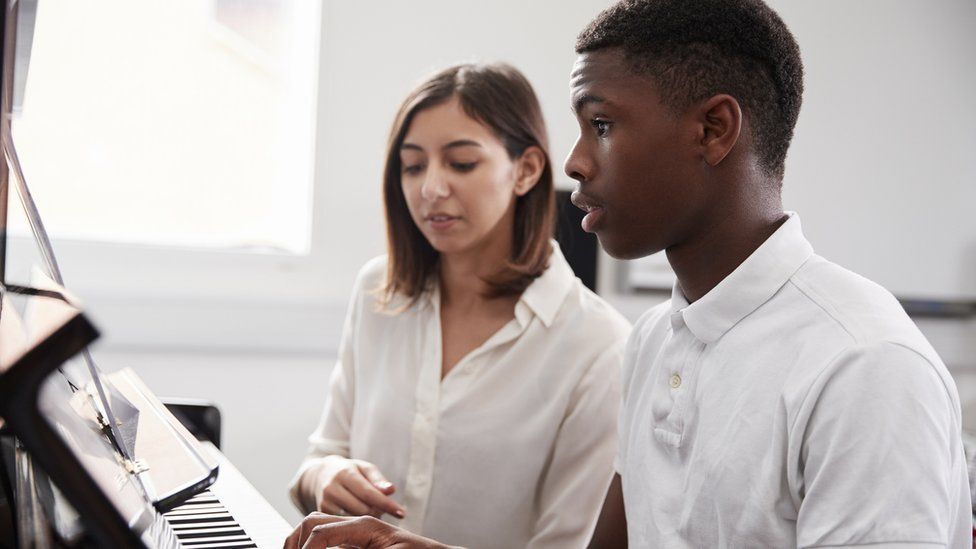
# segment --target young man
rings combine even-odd
[[[802,100],[802,66],[795,40],[778,16],[759,0],[626,0],[606,10],[580,34],[570,89],[582,132],[566,163],[566,172],[580,183],[573,202],[589,212],[583,222],[612,256],[631,259],[664,250],[678,278],[670,301],[646,313],[634,328],[625,358],[617,469],[591,547],[971,547],[972,518],[957,391],[943,363],[895,300],[886,290],[816,255],[802,233],[798,215],[783,212],[780,196],[786,154]],[[309,518],[293,537],[295,544],[319,523],[312,545],[344,541],[368,547],[440,547],[371,519]]]

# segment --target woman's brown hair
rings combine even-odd
[[[554,188],[547,136],[540,105],[529,82],[517,69],[506,64],[462,64],[442,70],[415,88],[403,102],[393,124],[388,144],[383,184],[388,246],[387,280],[383,292],[387,303],[396,293],[405,297],[413,304],[426,290],[437,273],[439,254],[430,244],[412,220],[401,185],[402,171],[400,149],[414,116],[420,111],[443,103],[456,96],[465,113],[491,129],[504,145],[510,158],[517,159],[531,146],[539,147],[545,156],[546,164],[538,182],[530,191],[516,198],[511,258],[487,281],[489,297],[519,294],[546,269],[551,253],[550,241],[554,230]]]

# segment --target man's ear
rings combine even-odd
[[[516,179],[514,191],[517,196],[523,196],[531,190],[538,182],[546,166],[547,162],[545,153],[537,146],[530,146],[524,150],[520,157],[516,161]]]
[[[742,112],[738,101],[732,96],[725,94],[712,96],[698,107],[698,115],[700,127],[700,144],[704,160],[711,166],[716,166],[724,160],[738,142],[742,126]]]

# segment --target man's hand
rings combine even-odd
[[[324,549],[328,547],[353,547],[361,549],[450,549],[449,547],[434,541],[410,533],[370,516],[354,517],[342,517],[327,515],[320,513],[309,514],[290,536],[285,540],[284,549]]]

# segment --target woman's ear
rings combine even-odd
[[[538,182],[546,166],[547,160],[544,152],[537,146],[530,146],[524,150],[520,157],[516,161],[516,178],[514,191],[517,196],[523,196],[531,190]]]

